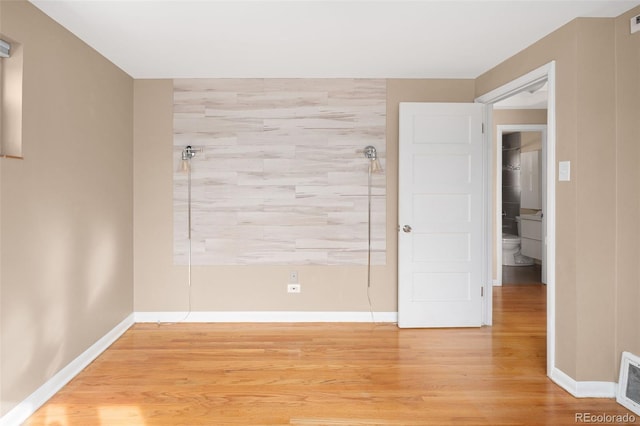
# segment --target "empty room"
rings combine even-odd
[[[640,1],[465,1],[318,1],[0,0],[0,425],[436,425],[635,424],[640,417]]]

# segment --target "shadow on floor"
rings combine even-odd
[[[503,266],[502,273],[502,285],[519,284],[524,284],[541,283],[541,265],[534,265],[532,266]]]

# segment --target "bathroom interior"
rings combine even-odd
[[[515,131],[502,134],[502,284],[537,283],[544,282],[542,233],[543,223],[542,146],[543,132],[535,131]]]

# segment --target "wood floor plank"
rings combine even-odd
[[[576,399],[546,378],[545,288],[541,284],[497,287],[494,292],[494,326],[475,329],[399,329],[393,324],[174,324],[168,325],[136,324],[28,420],[28,426],[107,425],[145,426],[158,425],[507,425],[575,425],[577,413],[628,414],[627,410],[612,399]]]

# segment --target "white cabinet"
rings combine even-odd
[[[536,215],[520,215],[521,235],[521,253],[524,255],[535,259],[542,260],[542,226],[541,217]]]
[[[522,152],[520,157],[521,167],[520,171],[521,175],[521,208],[538,210],[542,209],[541,198],[541,180],[540,165],[541,167],[540,157],[541,151],[537,150],[535,151]]]

